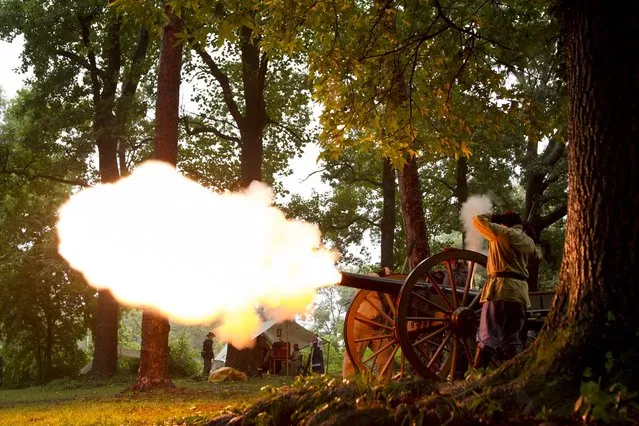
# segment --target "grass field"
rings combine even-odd
[[[200,424],[227,409],[237,408],[257,400],[268,394],[260,390],[265,386],[278,386],[288,383],[285,377],[273,376],[237,382],[208,383],[204,381],[184,380],[175,380],[176,389],[171,390],[155,391],[144,394],[135,394],[125,390],[135,380],[132,376],[115,378],[105,382],[95,382],[83,380],[69,380],[57,381],[44,385],[12,390],[0,390],[0,425],[113,425],[130,424],[137,425],[158,424],[163,425],[186,424]]]

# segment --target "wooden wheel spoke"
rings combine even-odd
[[[459,305],[457,296],[455,278],[452,269],[451,261],[446,259],[445,264],[446,262],[446,267],[449,277],[449,285],[452,291],[452,293],[453,303],[454,307],[458,307]],[[455,261],[456,263],[456,260],[452,260]]]
[[[424,337],[417,340],[416,342],[412,343],[412,346],[415,347],[424,342],[430,339],[443,331],[447,330],[449,326],[444,326]]]
[[[391,334],[386,334],[384,335],[377,335],[366,337],[354,339],[354,342],[357,343],[367,342],[371,341],[387,339],[387,338],[391,338],[395,335]]]
[[[457,365],[458,349],[458,340],[456,336],[453,341],[453,346],[451,362],[451,367],[449,375],[451,381],[454,381],[456,372]]]
[[[378,375],[383,376],[386,372],[391,363],[394,361],[395,354],[396,354],[400,346],[399,345],[395,345],[388,359],[381,370]]]
[[[388,304],[390,309],[393,316],[396,317],[397,313],[396,311],[395,302],[389,294],[383,293],[385,294],[383,294]]]
[[[385,350],[393,344],[393,341],[390,342],[386,344],[381,347],[371,355],[367,358],[361,361],[365,364],[373,358],[376,358],[379,354]]]
[[[466,356],[469,363],[469,367],[472,366],[473,362],[472,356],[474,356],[471,353],[470,347],[467,342],[466,339],[461,339],[462,344],[466,353]]]
[[[403,349],[400,355],[400,372],[401,376],[403,376],[405,371],[405,361],[406,363],[405,356]]]
[[[424,333],[431,332],[435,329],[439,330],[440,327],[445,326],[447,327],[447,325],[439,324],[438,324],[430,326],[417,328],[418,329],[408,330],[408,336],[412,338],[419,335]]]
[[[417,316],[413,317],[407,317],[406,320],[409,321],[432,321],[445,322],[449,322],[449,318],[433,317],[426,317]]]
[[[394,325],[394,320],[387,315],[382,309],[370,300],[369,301],[368,296],[367,296],[363,299],[367,302],[381,315],[386,319],[391,326]]]
[[[445,295],[435,280],[430,273],[429,271],[427,274],[432,283],[431,284],[431,288],[435,290],[435,291],[450,309],[450,310],[454,310],[453,306],[446,297]]]
[[[472,286],[474,279],[475,262],[471,261],[469,266],[468,269],[468,273],[464,289],[461,306],[465,306],[468,297],[469,291]]]
[[[449,341],[452,335],[453,334],[448,334],[447,336],[441,343],[437,348],[435,352],[428,362],[427,367],[431,369],[432,365],[437,358],[438,357],[445,346]]]
[[[420,294],[414,291],[411,291],[411,294],[414,295],[425,302],[426,303],[432,306],[436,309],[441,312],[449,312],[449,311],[432,301]]]
[[[354,319],[361,322],[374,327],[385,329],[391,331],[393,331],[393,327],[388,326],[369,319],[364,317],[359,314],[356,314]]]

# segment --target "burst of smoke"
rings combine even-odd
[[[486,196],[479,196],[475,195],[469,197],[467,201],[462,206],[460,216],[465,234],[465,238],[464,245],[465,249],[481,252],[483,251],[483,237],[474,227],[472,223],[472,218],[477,215],[491,212],[493,205],[491,199]]]
[[[259,326],[259,319],[255,312],[256,305],[263,305],[279,320],[287,319],[306,310],[311,303],[318,287],[339,282],[341,277],[335,267],[336,254],[321,248],[320,233],[316,226],[298,221],[287,220],[281,211],[272,206],[272,191],[263,184],[253,183],[245,192],[217,194],[182,176],[165,163],[147,162],[136,169],[130,176],[112,184],[99,185],[74,195],[60,208],[57,227],[60,240],[59,253],[76,269],[82,272],[89,283],[97,288],[109,288],[117,299],[126,304],[149,307],[163,312],[171,319],[186,323],[202,323],[217,319],[221,325],[215,330],[219,338],[241,348],[250,344],[252,332]]]

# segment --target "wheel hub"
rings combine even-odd
[[[453,311],[450,318],[452,331],[457,335],[469,336],[470,337],[474,336],[477,326],[477,316],[474,311],[466,307],[459,307]]]

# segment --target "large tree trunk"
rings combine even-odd
[[[241,135],[240,169],[241,167],[240,184],[242,188],[246,187],[253,181],[262,181],[263,141],[263,132],[268,120],[264,95],[266,70],[268,62],[264,54],[260,59],[260,51],[253,30],[243,25],[240,38],[241,48],[243,92],[246,107],[245,117],[238,125]]]
[[[118,166],[117,141],[114,136],[115,124],[113,113],[121,66],[120,32],[121,26],[121,17],[117,17],[109,24],[108,47],[105,51],[105,65],[103,71],[101,92],[97,74],[97,69],[92,65],[91,73],[93,82],[95,117],[93,125],[98,149],[100,177],[102,183],[112,183],[120,179],[120,172]],[[94,356],[91,374],[100,377],[110,376],[117,373],[119,305],[109,290],[98,290],[95,336]],[[91,51],[88,27],[85,27],[84,40],[87,48]]]
[[[417,162],[415,157],[408,159],[402,170],[399,181],[400,193],[405,229],[406,240],[407,246],[413,246],[410,256],[410,265],[412,269],[420,262],[429,256],[429,249],[424,212],[422,201],[422,195],[419,178]]]
[[[570,122],[569,168],[569,201],[565,252],[554,308],[548,322],[548,335],[560,336],[563,330],[570,330],[567,343],[573,347],[576,357],[568,367],[578,373],[588,366],[597,374],[604,373],[605,353],[609,349],[614,355],[637,346],[639,323],[637,308],[639,304],[639,272],[637,254],[639,243],[639,222],[636,217],[639,210],[638,139],[638,84],[637,63],[639,43],[637,28],[639,11],[635,1],[618,1],[613,7],[606,3],[592,0],[583,2],[566,1],[562,3],[566,49]]]
[[[110,291],[102,288],[98,293],[96,320],[94,336],[94,351],[91,375],[99,377],[108,377],[113,375],[117,372],[118,354],[118,339],[119,305]],[[102,183],[113,183],[120,178],[117,160],[117,148],[107,131],[110,121],[96,118],[95,124],[97,136],[99,159],[99,166]]]
[[[382,209],[381,230],[381,266],[393,269],[394,265],[394,244],[396,220],[396,187],[395,172],[391,162],[387,157],[383,161],[382,186],[383,205]]]
[[[170,17],[170,22],[165,26],[162,41],[158,79],[158,89],[156,105],[156,129],[154,143],[154,158],[168,163],[175,166],[177,161],[180,81],[183,45],[176,36],[181,29],[181,20],[171,13],[167,6],[166,10]],[[144,309],[142,321],[142,345],[140,361],[140,368],[133,389],[137,391],[145,391],[153,388],[168,387],[173,386],[169,373],[169,350],[168,339],[170,328],[168,319],[161,314],[149,309]]]
[[[529,389],[542,393],[547,398],[554,394],[559,399],[576,398],[585,369],[591,370],[593,381],[602,380],[602,387],[617,382],[635,389],[639,379],[637,348],[639,344],[639,316],[636,311],[639,304],[639,271],[637,253],[639,242],[639,222],[636,218],[639,202],[637,103],[639,96],[637,76],[638,38],[636,1],[618,1],[612,6],[606,2],[592,1],[562,1],[563,28],[566,51],[569,105],[569,184],[568,215],[564,256],[555,300],[544,330],[527,356],[517,358],[495,378],[522,375],[522,362],[526,363],[523,375]],[[563,385],[565,390],[554,390]]]

